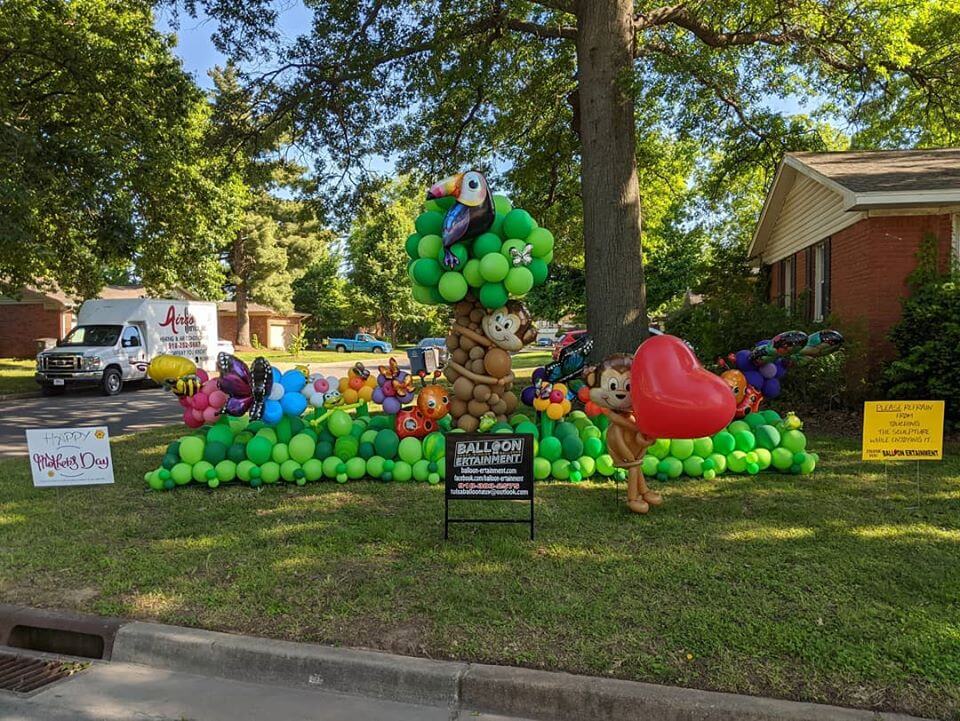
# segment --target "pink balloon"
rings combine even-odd
[[[219,390],[218,380],[214,379],[204,382],[201,389],[208,395],[215,391]]]
[[[191,428],[198,428],[203,425],[203,420],[198,420],[194,417],[192,409],[185,409],[183,416],[183,420],[186,425]]]
[[[227,400],[226,394],[219,390],[216,390],[208,395],[208,402],[210,407],[218,410],[223,407]]]
[[[184,396],[179,396],[178,401],[182,407],[187,409],[192,408],[192,402],[188,397]]]
[[[203,412],[195,408],[190,411],[194,419],[201,424],[203,423]]]
[[[329,390],[330,386],[328,381],[324,378],[319,378],[314,381],[314,388],[317,392],[321,393],[325,393]]]
[[[198,368],[195,374],[203,384],[209,380],[209,375],[204,369]]]
[[[202,390],[193,395],[193,406],[195,409],[202,410],[209,406],[209,402],[208,395]]]
[[[212,407],[208,407],[203,410],[202,415],[204,421],[211,424],[216,422],[219,416],[217,409]]]

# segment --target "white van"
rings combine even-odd
[[[216,303],[166,299],[87,300],[78,311],[78,323],[54,348],[40,352],[37,357],[36,380],[46,394],[55,394],[72,385],[99,385],[106,395],[117,395],[125,382],[145,379],[149,361],[160,353],[187,356],[201,368],[213,371],[218,350],[218,320]]]

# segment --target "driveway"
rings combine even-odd
[[[127,387],[119,396],[105,397],[97,389],[80,389],[67,392],[60,396],[23,398],[5,401],[0,416],[0,458],[26,455],[25,430],[29,428],[75,427],[107,424],[111,436],[145,431],[182,421],[182,409],[174,395],[159,388],[137,388],[135,384]],[[312,371],[342,378],[357,361],[346,360],[342,362],[309,365]],[[278,368],[285,370],[295,364],[279,363]],[[402,369],[409,370],[409,365],[405,359],[399,364]],[[367,362],[367,367],[375,372],[378,364]]]

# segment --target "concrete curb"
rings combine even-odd
[[[0,395],[0,402],[12,400],[40,397],[43,394],[39,391],[33,391],[14,393]]]
[[[305,687],[482,713],[521,717],[539,721],[774,721],[908,721],[917,717],[808,703],[655,685],[636,682],[510,667],[442,661],[273,640],[133,621],[120,628],[114,643],[112,660],[244,681],[271,682],[288,686]]]

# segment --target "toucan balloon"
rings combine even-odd
[[[444,265],[451,269],[456,267],[461,262],[451,250],[452,246],[460,241],[471,239],[487,231],[493,223],[495,216],[494,202],[483,174],[475,170],[451,176],[433,185],[426,194],[428,200],[451,196],[456,198],[456,202],[448,209],[444,218],[442,229],[442,239],[444,251]]]

